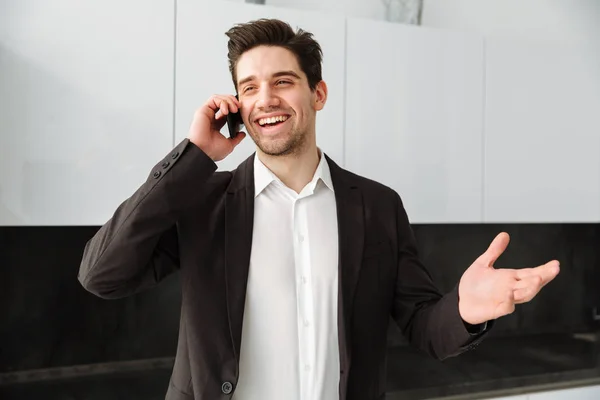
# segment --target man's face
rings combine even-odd
[[[315,140],[315,112],[323,108],[326,98],[326,87],[324,82],[320,82],[315,91],[310,90],[306,76],[302,71],[293,53],[281,47],[269,46],[259,46],[242,54],[237,63],[237,82],[242,118],[248,132],[260,150],[267,155],[278,156],[296,154],[302,151],[309,142]]]

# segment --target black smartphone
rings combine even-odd
[[[228,128],[230,138],[234,138],[238,134],[243,123],[239,110],[235,113],[229,112],[226,117]],[[234,96],[239,100],[238,95]]]

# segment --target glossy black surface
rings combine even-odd
[[[554,258],[561,262],[561,274],[531,303],[518,307],[514,314],[499,320],[489,338],[474,351],[442,363],[429,359],[406,345],[400,331],[390,326],[388,384],[391,393],[402,393],[405,398],[425,398],[453,393],[528,385],[561,379],[570,380],[597,375],[597,350],[593,341],[573,339],[572,333],[597,331],[599,324],[593,317],[593,307],[600,308],[600,224],[532,224],[498,225],[454,224],[450,225],[415,225],[414,229],[424,261],[442,290],[450,290],[473,260],[483,252],[498,232],[508,231],[513,241],[498,262],[498,267],[517,268],[535,266]],[[85,243],[99,227],[0,227],[0,374],[35,369],[162,357],[171,358],[175,355],[179,318],[180,295],[178,275],[172,276],[155,289],[126,299],[108,301],[97,298],[83,290],[77,281],[77,272]],[[94,399],[98,398],[163,399],[171,368],[162,367],[60,381],[12,386],[0,386],[0,399],[38,398],[53,399]]]

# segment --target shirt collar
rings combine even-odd
[[[255,198],[272,182],[279,179],[259,160],[258,154],[255,154],[254,161],[254,173],[255,195],[254,193]]]
[[[279,178],[260,161],[258,155],[255,154],[254,161],[254,172],[255,194],[255,198],[267,187],[273,182],[276,181],[283,185]],[[323,152],[319,148],[320,160],[312,180],[307,186],[313,191],[315,190],[316,186],[319,181],[323,182],[333,193],[334,189],[329,166]]]

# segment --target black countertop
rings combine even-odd
[[[427,357],[411,347],[404,346],[391,348],[388,363],[388,399],[428,399],[462,395],[465,398],[491,396],[501,393],[521,393],[545,388],[578,386],[584,383],[600,382],[600,371],[598,359],[597,335],[556,335],[491,338],[483,341],[477,349],[441,362]]]
[[[519,393],[596,383],[600,384],[600,366],[598,358],[597,334],[583,335],[544,335],[524,337],[488,338],[477,349],[442,362],[431,359],[411,347],[399,346],[390,348],[388,363],[388,400],[413,400],[451,397],[455,399],[481,398],[502,394]],[[0,374],[0,400],[40,399],[55,400],[61,399],[84,400],[126,399],[163,400],[169,380],[173,358],[150,361],[138,361],[128,364],[119,363],[85,367],[74,372],[73,368],[46,371],[35,374],[14,373],[10,374]]]

